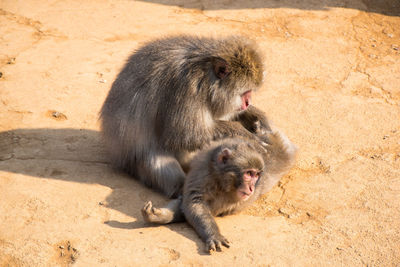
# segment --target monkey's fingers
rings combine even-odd
[[[162,214],[162,210],[153,206],[151,201],[148,201],[144,206],[142,209],[142,213],[144,213],[148,215],[160,215]]]
[[[146,213],[152,209],[152,203],[153,202],[149,201],[147,202],[146,202],[144,206],[143,206],[141,211]]]
[[[221,242],[220,241],[216,241],[215,243],[216,249],[217,252],[221,252],[222,251],[221,248]]]
[[[149,217],[150,217],[149,215],[151,212],[152,207],[152,203],[153,202],[149,201],[148,202],[147,201],[143,207],[142,207],[141,211],[142,215],[145,220],[145,221],[149,222],[151,221]]]
[[[215,251],[216,249],[215,243],[213,241],[209,241],[208,243],[207,241],[207,246],[206,248],[207,252],[211,253],[211,251]]]
[[[230,247],[229,241],[225,238],[223,236],[221,241],[222,245],[228,248]]]
[[[214,251],[221,252],[222,251],[221,246],[222,245],[228,248],[230,247],[229,242],[225,237],[221,236],[220,236],[216,238],[213,238],[207,241],[207,250],[210,254],[212,252],[210,251]]]

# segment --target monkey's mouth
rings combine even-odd
[[[247,91],[241,95],[241,105],[240,110],[246,110],[250,104],[251,100],[251,95],[252,91],[250,90]]]

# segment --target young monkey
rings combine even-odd
[[[150,201],[145,204],[142,210],[143,217],[147,222],[163,224],[187,220],[206,244],[206,251],[216,250],[221,252],[221,246],[229,247],[229,242],[220,232],[213,216],[222,216],[237,212],[250,205],[261,195],[269,191],[279,180],[282,176],[293,164],[297,148],[284,134],[276,130],[272,131],[264,115],[263,119],[250,122],[250,118],[241,118],[243,126],[254,133],[257,138],[251,139],[241,137],[224,139],[214,143],[201,151],[193,158],[188,175],[184,184],[183,196],[171,201],[165,208],[155,208]]]

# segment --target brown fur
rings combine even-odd
[[[225,139],[212,144],[198,153],[192,161],[191,167],[184,185],[183,199],[174,200],[174,206],[170,205],[165,208],[154,208],[149,201],[142,210],[144,219],[149,222],[164,224],[179,221],[186,219],[193,227],[206,244],[208,250],[221,250],[221,245],[229,246],[227,239],[221,235],[212,216],[221,216],[238,212],[251,204],[261,195],[269,191],[279,180],[286,171],[293,165],[297,148],[289,140],[284,134],[276,130],[272,131],[264,114],[260,111],[256,117],[251,117],[257,121],[241,121],[241,123],[251,125],[264,125],[257,128],[254,137],[250,139],[241,137]],[[251,169],[261,172],[254,191],[247,200],[238,199],[237,192],[242,188],[244,171]],[[231,151],[228,154],[226,164],[219,163],[218,158],[225,155],[226,150]]]
[[[177,197],[181,192],[185,177],[185,173],[182,166],[187,170],[188,154],[202,148],[213,140],[238,135],[252,137],[240,123],[231,121],[240,114],[241,97],[249,90],[255,90],[261,85],[263,72],[262,60],[254,44],[247,39],[235,36],[221,39],[203,38],[188,36],[177,36],[152,41],[139,48],[130,58],[114,82],[101,110],[101,131],[110,154],[112,164],[116,167],[125,170],[148,186],[160,190],[170,197]]]

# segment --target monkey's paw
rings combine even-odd
[[[162,209],[161,209],[154,207],[151,201],[148,201],[143,207],[141,211],[143,217],[146,222],[162,224],[165,223],[166,217]]]
[[[230,247],[229,242],[225,237],[220,234],[216,235],[215,235],[207,239],[206,244],[206,248],[209,253],[211,253],[211,251],[218,251],[218,252],[222,251],[221,249],[221,245],[222,245],[228,248]]]

